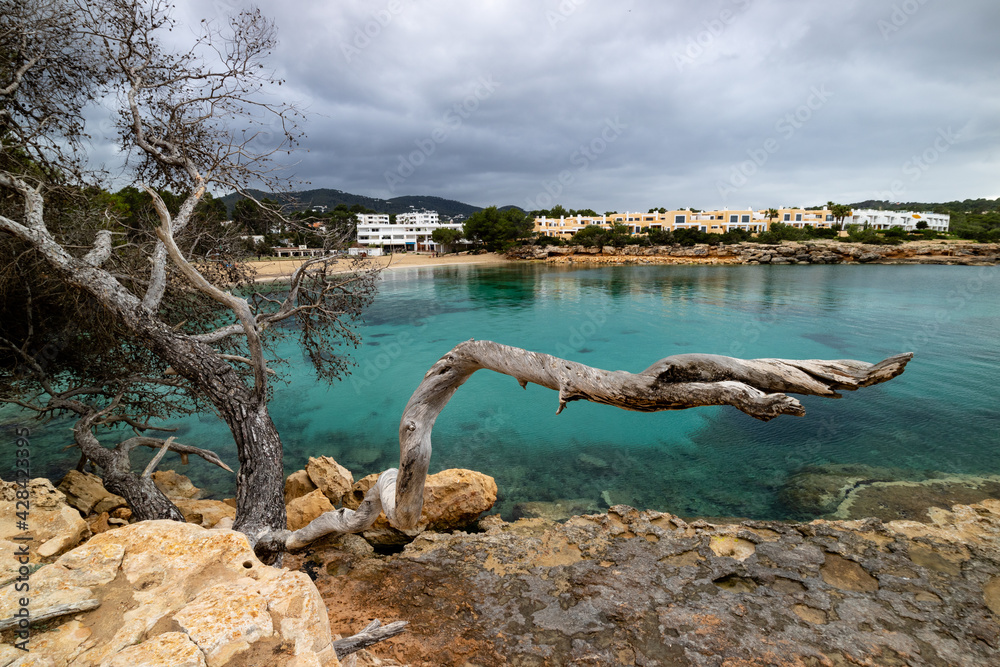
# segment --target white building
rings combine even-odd
[[[918,222],[925,221],[928,229],[940,232],[948,232],[950,223],[950,216],[946,214],[906,212],[902,211],[854,210],[852,216],[845,219],[845,226],[849,224],[857,224],[878,230],[887,230],[898,225],[907,231],[914,231]]]
[[[390,217],[389,214],[361,214],[359,212],[356,216],[358,224],[369,225],[388,225],[390,221]]]
[[[384,224],[359,224],[357,230],[357,240],[360,245],[371,246],[390,251],[436,251],[438,246],[431,240],[434,230],[444,228],[462,231],[462,223],[440,223],[436,212],[397,214],[396,224],[389,224],[387,219]],[[459,243],[469,243],[463,240]]]
[[[417,225],[421,226],[439,224],[439,214],[435,211],[428,211],[416,212],[413,211],[396,215],[396,224]]]

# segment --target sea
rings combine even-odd
[[[286,473],[302,468],[310,456],[332,456],[358,478],[398,465],[398,427],[403,408],[427,370],[456,344],[469,339],[487,339],[611,370],[641,371],[665,356],[695,352],[754,358],[879,360],[902,351],[915,353],[904,374],[885,384],[845,394],[840,400],[802,396],[807,415],[760,422],[730,407],[708,407],[648,414],[574,401],[557,417],[557,393],[531,384],[523,390],[513,378],[481,370],[456,392],[434,427],[431,471],[467,467],[495,477],[499,490],[497,512],[512,519],[529,503],[569,501],[598,510],[620,503],[687,516],[808,519],[809,511],[795,505],[787,485],[804,471],[845,464],[897,471],[899,477],[1000,474],[1000,267],[848,265],[794,266],[562,266],[519,264],[399,269],[383,272],[377,298],[357,328],[362,344],[333,350],[354,360],[351,373],[330,384],[319,381],[293,338],[277,347],[282,360],[270,410],[284,443]],[[39,423],[11,406],[0,409],[0,437],[13,445],[13,428],[26,425],[31,431],[33,473],[57,479],[78,460],[66,418]],[[234,468],[238,460],[229,430],[213,413],[202,413],[168,424],[179,441],[216,451]],[[160,465],[180,471],[217,498],[234,495],[234,476],[193,456],[185,466],[171,453]],[[14,461],[0,461],[0,475],[8,479]],[[135,456],[140,471],[150,454]]]

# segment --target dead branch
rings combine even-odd
[[[640,373],[602,370],[548,355],[486,341],[469,340],[456,346],[429,370],[407,404],[400,423],[400,467],[382,473],[357,510],[341,509],[323,514],[308,525],[288,536],[287,548],[298,549],[326,534],[364,531],[383,510],[392,527],[405,531],[417,527],[423,504],[423,491],[431,454],[431,433],[435,420],[455,392],[476,370],[487,369],[514,377],[525,388],[529,382],[558,391],[558,415],[571,401],[584,400],[636,411],[649,412],[728,404],[764,422],[783,414],[802,416],[806,413],[800,402],[784,392],[838,398],[838,391],[851,391],[890,380],[903,372],[913,353],[896,355],[876,364],[850,360],[793,360],[771,359],[744,360],[715,355],[699,354],[676,355],[662,359]]]

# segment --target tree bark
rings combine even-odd
[[[393,527],[405,531],[417,526],[423,505],[423,491],[431,454],[431,432],[437,417],[455,392],[476,370],[487,369],[515,377],[523,388],[532,383],[558,391],[558,415],[571,401],[586,400],[630,410],[648,412],[714,405],[730,405],[764,422],[783,414],[802,416],[806,413],[800,402],[782,392],[840,398],[838,391],[851,391],[890,380],[903,372],[913,353],[896,355],[876,364],[850,360],[793,360],[771,359],[743,360],[715,355],[699,354],[676,355],[662,359],[638,374],[605,370],[488,341],[469,340],[456,346],[429,370],[407,404],[399,426],[400,467],[382,473],[357,510],[341,509],[323,514],[308,525],[284,538],[288,549],[298,549],[327,534],[363,531],[375,521],[381,509]]]

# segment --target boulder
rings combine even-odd
[[[339,464],[331,457],[322,456],[320,457],[310,457],[305,469],[309,478],[316,487],[321,490],[332,503],[340,504],[343,496],[351,491],[354,482],[352,473],[347,469]]]
[[[496,501],[497,487],[494,478],[478,472],[464,469],[448,469],[427,477],[424,490],[424,503],[419,523],[415,529],[406,534],[391,527],[382,513],[371,528],[363,533],[364,537],[374,544],[400,544],[408,542],[417,534],[426,530],[439,531],[450,531],[465,528],[473,524],[482,513],[492,508]],[[358,481],[344,499],[344,506],[353,509],[358,507],[369,489],[375,484],[378,474],[372,474]]]
[[[190,499],[197,499],[201,498],[203,494],[202,490],[195,487],[189,478],[171,470],[165,470],[152,473],[152,478],[156,486],[169,498],[173,500],[177,498]]]
[[[306,495],[295,499],[286,506],[288,530],[297,530],[303,527],[322,514],[335,509],[327,496],[319,488]]]
[[[106,490],[101,479],[94,474],[72,470],[67,473],[59,484],[58,489],[66,496],[67,502],[78,510],[85,516],[92,513],[98,514],[127,506],[126,500]],[[101,509],[96,509],[99,504]]]
[[[30,508],[28,519],[28,530],[33,538],[31,553],[32,562],[58,555],[74,547],[90,534],[88,527],[78,510],[66,503],[65,496],[46,479],[39,478],[30,480],[28,486]],[[11,492],[14,499],[0,501],[0,540],[14,541],[11,539],[26,532],[20,525],[17,512],[24,509],[17,506],[16,485],[9,483],[4,490],[4,498]],[[10,572],[0,570],[0,581],[5,580]]]
[[[37,664],[121,667],[144,666],[230,667],[263,664],[285,667],[304,665],[332,667],[340,664],[335,655],[325,606],[315,586],[305,573],[271,568],[258,561],[244,534],[226,530],[213,530],[174,521],[146,521],[103,533],[32,574],[32,606],[35,616],[58,605],[75,604],[92,609],[55,619],[36,629],[31,638],[32,653],[48,660]],[[12,617],[21,595],[10,585],[0,590],[0,619]]]
[[[284,501],[286,505],[295,499],[303,496],[314,491],[317,487],[310,478],[306,470],[298,470],[287,477],[284,488]]]
[[[223,501],[211,500],[173,499],[174,503],[184,516],[186,521],[208,528],[214,527],[224,518],[235,519],[236,509]]]

